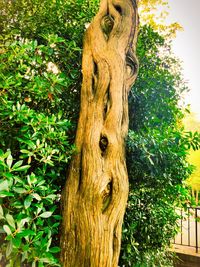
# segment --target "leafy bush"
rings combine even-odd
[[[148,26],[144,26],[140,31],[138,46],[138,53],[140,65],[140,69],[137,81],[133,88],[129,99],[130,113],[130,129],[127,141],[127,164],[130,182],[130,189],[129,200],[125,216],[123,233],[122,248],[120,262],[120,266],[173,266],[173,259],[170,260],[170,254],[167,250],[171,241],[179,229],[177,223],[178,216],[175,211],[175,206],[187,206],[190,196],[184,181],[191,173],[193,168],[187,163],[187,156],[190,146],[199,149],[199,134],[185,133],[181,123],[183,116],[183,112],[180,108],[179,103],[183,91],[187,90],[186,86],[181,75],[181,69],[179,63],[171,54],[170,47],[162,37]]]
[[[22,40],[4,44],[4,49],[0,56],[3,63],[1,66],[1,93],[0,106],[1,126],[0,141],[1,139],[0,162],[0,170],[1,224],[2,239],[6,240],[1,247],[1,252],[9,262],[9,266],[18,266],[22,262],[31,262],[33,267],[39,261],[39,266],[43,266],[43,263],[47,263],[53,266],[58,266],[58,262],[54,254],[59,252],[58,241],[58,229],[60,218],[58,204],[60,196],[60,185],[62,180],[64,182],[66,165],[75,148],[70,143],[67,133],[71,130],[71,125],[70,121],[64,118],[64,112],[58,108],[59,104],[62,100],[60,96],[66,81],[64,74],[60,72],[54,73],[48,69],[48,63],[45,64],[43,57],[47,62],[50,60],[48,50],[50,46],[38,45],[36,41]],[[53,243],[51,237],[55,237]]]
[[[60,200],[62,187],[65,181],[68,162],[75,150],[73,143],[79,106],[79,95],[81,80],[81,54],[82,38],[85,28],[85,24],[89,22],[97,7],[96,1],[55,1],[30,1],[19,0],[10,2],[0,1],[0,22],[1,36],[0,59],[0,118],[0,216],[0,256],[2,264],[6,266],[59,266],[58,258],[59,248]]]

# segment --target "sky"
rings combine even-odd
[[[178,32],[176,38],[173,42],[173,48],[175,55],[179,57],[183,62],[183,73],[185,78],[188,82],[189,88],[191,89],[186,98],[186,103],[191,105],[191,110],[196,113],[199,120],[200,120],[200,0],[169,0],[169,7],[170,5],[168,21],[175,22],[179,22],[184,29],[184,31]]]

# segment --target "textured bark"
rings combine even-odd
[[[125,139],[128,129],[128,93],[137,76],[138,65],[135,50],[138,28],[137,4],[135,0],[102,0],[99,11],[85,33],[82,66],[83,79],[81,93],[81,107],[76,139],[76,145],[79,152],[73,157],[66,184],[62,197],[63,213],[61,244],[61,259],[63,267],[117,267],[121,241],[121,229],[128,193],[128,179],[125,158]]]

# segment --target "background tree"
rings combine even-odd
[[[139,6],[140,22],[141,26],[148,25],[150,26],[156,31],[167,39],[170,38],[170,39],[175,37],[176,35],[177,31],[183,30],[182,26],[179,23],[175,22],[169,24],[167,21],[167,18],[169,14],[169,7],[168,0],[142,0],[139,2]]]

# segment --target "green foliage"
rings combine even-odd
[[[140,31],[138,46],[138,54],[140,65],[140,69],[137,81],[133,88],[129,99],[130,113],[130,129],[127,141],[127,164],[130,182],[130,188],[129,201],[125,217],[124,225],[120,266],[173,266],[173,260],[169,258],[169,253],[167,249],[178,230],[177,220],[178,216],[175,211],[175,206],[186,206],[190,198],[188,190],[185,184],[185,180],[191,174],[193,167],[187,163],[188,150],[190,147],[199,148],[199,135],[185,132],[180,122],[183,116],[178,103],[181,98],[181,94],[186,88],[184,81],[182,79],[180,66],[176,59],[171,55],[170,45],[160,36],[148,26],[144,26]]]
[[[60,222],[60,216],[56,214],[57,212],[57,203],[60,197],[56,192],[56,187],[53,188],[50,184],[50,181],[54,182],[57,175],[52,168],[48,168],[48,164],[42,165],[34,168],[34,172],[30,172],[30,169],[34,166],[30,163],[25,165],[25,161],[21,160],[16,162],[13,158],[9,150],[5,153],[0,149],[0,168],[1,178],[0,180],[1,188],[0,192],[1,230],[2,239],[6,238],[1,247],[1,252],[9,262],[8,266],[19,266],[19,263],[31,262],[33,267],[38,262],[40,267],[47,263],[51,266],[59,266],[58,262],[52,253],[58,253],[60,248],[55,245],[55,239],[52,243],[52,236],[58,236],[58,226]]]
[[[17,0],[17,1],[0,1],[0,28],[1,34],[0,61],[0,145],[0,260],[3,266],[40,266],[59,266],[58,258],[59,248],[60,203],[61,189],[65,182],[66,172],[68,162],[75,150],[73,143],[79,106],[79,95],[81,80],[81,57],[82,39],[86,24],[90,21],[98,6],[96,1],[87,1],[83,0],[77,1],[31,1]]]
[[[60,72],[55,73],[47,68],[50,57],[48,50],[51,44],[45,45],[38,45],[36,40],[32,41],[26,40],[12,41],[5,41],[1,55],[1,78],[0,82],[1,92],[0,106],[1,126],[0,140],[1,146],[0,155],[1,211],[1,240],[5,240],[0,250],[8,262],[8,266],[18,266],[19,262],[30,263],[34,266],[38,262],[39,266],[49,265],[58,267],[58,261],[53,254],[59,252],[58,244],[58,228],[60,221],[60,212],[57,206],[60,196],[60,185],[65,177],[65,166],[74,150],[67,135],[72,127],[70,121],[64,118],[67,114],[67,110],[62,111],[58,107],[62,101],[61,94],[68,79]]]
[[[183,117],[177,104],[181,96],[180,93],[186,90],[186,87],[179,72],[181,71],[179,63],[176,59],[170,56],[170,47],[160,35],[152,30],[150,26],[144,26],[140,32],[137,49],[140,65],[140,69],[138,77],[130,98],[129,100],[130,112],[130,128],[139,131],[139,129],[148,128],[156,128],[160,129],[160,125],[164,126],[173,126],[177,121]]]

